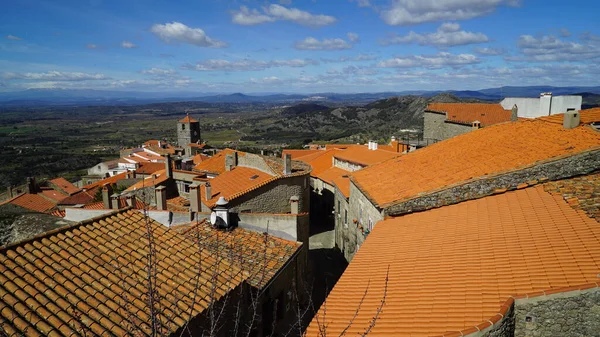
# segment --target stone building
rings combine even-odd
[[[508,109],[499,104],[463,103],[430,103],[424,112],[423,116],[424,120],[423,137],[428,140],[434,142],[450,138],[485,127],[503,122],[516,121],[518,116],[518,106],[513,106]]]
[[[596,206],[600,195],[600,173],[595,173],[518,189],[460,203],[386,219],[377,224],[327,298],[326,305],[320,309],[307,330],[307,337],[320,336],[325,326],[328,335],[339,335],[343,329],[346,335],[360,334],[370,328],[369,336],[444,336],[459,337],[596,336],[600,330],[600,288],[597,281],[600,268],[600,222]]]
[[[287,331],[296,320],[293,309],[302,298],[300,288],[305,274],[306,260],[302,244],[238,228],[219,230],[203,222],[172,229],[146,218],[136,210],[125,209],[82,222],[75,223],[30,239],[0,248],[0,290],[0,334],[12,336],[135,335],[190,336],[210,334],[216,336],[265,335],[270,332]],[[152,244],[146,244],[149,227],[152,234]],[[147,269],[149,255],[155,276]],[[155,301],[147,301],[145,296],[152,293]]]
[[[183,119],[178,121],[177,128],[177,138],[179,147],[185,149],[189,149],[189,144],[195,143],[199,143],[201,139],[200,126],[200,122],[193,118],[188,115]],[[186,151],[184,154],[190,156],[193,154]]]
[[[348,228],[343,228],[336,233],[336,241],[348,260],[352,259],[375,224],[388,216],[396,216],[457,203],[537,183],[542,179],[556,180],[589,173],[600,168],[600,133],[589,125],[600,121],[600,108],[527,120],[499,124],[483,128],[476,132],[467,133],[355,172],[350,175],[348,206]]]

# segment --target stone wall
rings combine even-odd
[[[253,168],[272,175],[275,174],[283,174],[283,172],[274,172],[272,168],[268,165],[262,157],[258,155],[250,153],[245,153],[242,155],[238,154],[237,165],[239,166]]]
[[[334,196],[334,207],[335,229],[335,244],[345,257],[347,259],[349,259],[348,251],[347,246],[347,238],[349,234],[348,227],[349,229],[349,224],[344,221],[344,216],[345,212],[349,212],[349,205],[348,201],[344,195],[340,191],[336,189],[336,192]],[[348,221],[351,221],[349,213],[348,215]]]
[[[298,215],[284,214],[231,213],[230,218],[233,224],[241,228],[263,233],[266,232],[271,235],[277,237],[287,240],[301,242],[308,244],[309,217],[307,213]]]
[[[305,175],[288,177],[279,179],[258,188],[230,201],[230,211],[237,213],[247,212],[258,213],[289,213],[291,209],[290,200],[292,196],[299,196],[299,212],[309,212],[310,202],[310,187],[308,174]]]
[[[498,322],[476,334],[466,335],[472,337],[480,336],[481,337],[513,337],[514,335],[515,323],[514,310],[514,302],[508,310]]]
[[[472,126],[450,122],[446,121],[446,115],[438,113],[425,111],[424,116],[424,133],[423,137],[426,139],[438,140],[444,140],[469,132],[473,131]]]
[[[600,287],[591,289],[536,297],[529,299],[518,299],[515,312],[515,337],[538,336],[600,336]]]
[[[562,158],[515,171],[489,176],[484,176],[425,195],[385,207],[385,215],[396,216],[416,211],[420,211],[487,196],[499,191],[510,190],[535,184],[541,180],[557,180],[590,173],[600,168],[600,150],[593,150]]]
[[[358,171],[359,170],[363,168],[364,168],[364,166],[339,159],[334,157],[334,166],[350,172]]]

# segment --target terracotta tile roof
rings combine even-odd
[[[93,201],[97,192],[101,188],[100,186],[96,186],[87,190],[79,192],[73,195],[63,199],[57,204],[61,205],[72,205],[87,204]]]
[[[315,177],[322,172],[332,167],[333,167],[333,156],[343,150],[334,148],[334,149],[327,150],[301,157],[296,160],[304,162],[308,164],[312,167],[311,176]]]
[[[143,188],[155,186],[164,182],[168,179],[166,173],[166,169],[162,169],[153,173],[153,174],[134,184],[127,188],[125,191],[132,191]]]
[[[80,189],[65,179],[61,177],[59,177],[49,181],[49,183],[53,185],[61,190],[67,194],[72,195],[82,190]]]
[[[364,193],[376,204],[383,207],[415,197],[421,194],[482,176],[511,171],[534,165],[542,161],[550,160],[555,157],[575,154],[587,150],[598,149],[600,145],[600,134],[588,126],[582,126],[572,129],[565,129],[560,125],[537,119],[495,125],[448,139],[388,161],[353,173],[351,178]]]
[[[600,173],[596,173],[594,174],[562,180],[549,182],[544,184],[545,191],[554,194],[562,196],[565,200],[572,208],[584,211],[588,216],[600,221]]]
[[[85,186],[83,188],[89,190],[95,187],[101,187],[105,185],[106,184],[114,184],[118,182],[120,180],[126,179],[127,177],[127,173],[129,172],[123,172],[121,173],[104,179]]]
[[[162,169],[165,169],[165,163],[147,162],[140,164],[139,168],[136,169],[135,172],[141,174],[151,174]]]
[[[385,307],[369,336],[435,336],[471,328],[489,320],[497,320],[496,314],[510,297],[557,289],[597,282],[600,269],[600,225],[581,211],[572,210],[558,195],[554,196],[538,186],[390,219],[377,223],[328,297],[326,303],[327,314],[324,319],[322,307],[319,316],[322,324],[327,324],[327,334],[336,335],[349,323],[368,285],[368,292],[357,316],[347,335],[362,333],[382,300],[386,274],[389,266],[389,278]],[[318,336],[314,318],[306,336]]]
[[[205,198],[205,186],[201,185],[201,196],[202,200],[208,207],[212,207],[217,200],[222,196],[229,201],[267,182],[272,180],[274,176],[252,168],[237,166],[230,171],[226,171],[214,178],[210,180],[212,197],[208,202]]]
[[[204,160],[193,168],[194,171],[206,172],[210,173],[219,174],[225,172],[225,161],[226,155],[234,152],[238,152],[238,156],[242,156],[246,153],[237,151],[230,149],[225,149],[217,153],[213,156],[208,159]]]
[[[334,157],[341,160],[350,162],[358,164],[364,166],[370,166],[401,155],[400,153],[382,150],[369,150],[367,146],[354,146],[347,149],[336,153]]]
[[[43,335],[56,336],[82,335],[81,327],[91,335],[149,335],[150,309],[144,297],[148,290],[146,284],[148,245],[145,245],[147,232],[146,221],[139,211],[129,210],[55,230],[29,240],[0,249],[0,325],[4,330],[29,336]],[[159,319],[165,332],[173,332],[184,325],[190,317],[194,317],[205,311],[210,302],[210,294],[214,293],[217,300],[241,284],[243,279],[241,270],[207,251],[200,251],[195,244],[184,236],[151,220],[156,266],[156,287],[158,294]],[[200,285],[195,290],[194,284]]]
[[[361,146],[362,145],[354,144],[326,144],[325,147],[326,150],[333,149],[346,149],[357,146]]]
[[[60,192],[53,189],[42,189],[39,194],[55,203],[59,203],[62,200],[68,197],[68,195],[66,195]]]
[[[337,186],[341,193],[348,199],[350,192],[350,182],[349,178],[350,172],[344,170],[337,167],[332,167],[318,174],[316,177],[331,185]]]
[[[499,123],[508,122],[511,120],[511,110],[506,110],[499,104],[471,103],[430,103],[425,111],[446,112],[447,120],[452,121],[470,124],[475,121],[479,121],[483,127]]]
[[[300,248],[302,244],[298,242],[288,241],[266,234],[240,228],[236,228],[230,231],[215,230],[206,219],[199,223],[189,226],[184,233],[207,250],[227,256],[227,261],[249,274],[248,282],[256,288],[261,289],[269,283],[277,273],[296,253]]]
[[[7,201],[2,204],[9,203],[31,210],[42,213],[47,211],[55,207],[56,203],[37,194],[33,194],[25,193]]]
[[[199,121],[193,118],[188,115],[187,116],[179,121],[181,123],[194,123],[199,122]]]
[[[600,122],[600,108],[594,108],[590,109],[580,110],[580,124],[590,124],[596,122]],[[541,117],[539,119],[554,123],[563,124],[564,114],[557,114],[553,115]]]
[[[92,203],[83,206],[81,209],[96,210],[101,210],[105,209],[103,201],[100,201]],[[134,209],[142,209],[146,208],[147,205],[142,201],[136,198],[135,200],[135,204],[133,208]],[[121,197],[120,199],[119,197],[119,209],[125,208],[128,207],[125,197]]]
[[[199,144],[197,143],[191,143],[187,145],[192,148],[202,149],[206,147],[206,144],[204,143]]]
[[[135,152],[133,153],[128,157],[125,159],[133,159],[140,158],[145,161],[163,161],[164,163],[164,157],[153,154],[148,152],[141,151],[139,152]]]
[[[192,157],[193,162],[196,166],[197,165],[204,161],[212,157],[210,157],[206,155],[202,154],[196,154],[196,155]]]
[[[298,158],[312,154],[316,153],[323,152],[323,150],[316,150],[318,149],[310,150],[303,149],[301,150],[287,150],[287,149],[282,151],[282,157],[286,154],[290,154],[292,158],[293,159],[298,160]]]
[[[49,213],[50,215],[58,217],[63,218],[65,217],[66,213],[64,210],[60,210],[56,209],[57,210],[53,210]]]
[[[185,211],[189,211],[190,203],[190,201],[182,196],[178,196],[170,199],[167,199],[167,209],[170,211],[179,211],[177,212]]]

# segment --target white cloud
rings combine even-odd
[[[6,36],[7,39],[12,40],[21,40],[23,39],[17,36],[11,35],[10,34]]]
[[[74,81],[97,80],[106,80],[110,78],[102,74],[93,74],[78,72],[69,72],[50,71],[43,73],[15,73],[11,72],[3,73],[3,78],[7,80],[25,80],[48,81]]]
[[[515,6],[519,6],[520,0],[394,0],[391,7],[381,12],[381,16],[385,23],[392,25],[413,25],[428,22],[451,20],[466,20],[487,15],[495,11],[496,8],[502,5]]]
[[[348,40],[352,43],[356,43],[360,42],[360,40],[358,34],[352,32],[348,32],[347,35]]]
[[[260,85],[268,84],[266,85],[280,84],[284,82],[283,80],[275,76],[270,76],[272,77],[257,78],[259,79],[251,78],[250,77],[249,82],[255,84],[262,84]]]
[[[206,33],[201,28],[192,28],[178,22],[171,22],[173,23],[160,24],[156,24],[151,27],[150,31],[165,42],[174,44],[179,43],[185,43],[201,47],[223,48],[228,46],[225,42],[213,39],[206,35]]]
[[[344,40],[339,38],[331,39],[324,39],[321,41],[312,37],[307,37],[305,40],[299,41],[295,43],[295,48],[299,50],[340,50],[353,48],[351,44]]]
[[[310,27],[319,27],[334,24],[337,20],[335,17],[321,14],[314,14],[295,8],[290,8],[275,4],[271,4],[270,6],[262,8],[262,13],[256,9],[250,9],[245,6],[241,6],[239,11],[232,11],[232,22],[241,25],[255,25],[279,20],[284,21],[290,21],[302,25]]]
[[[371,7],[372,5],[369,0],[348,0],[351,2],[356,2],[359,8],[360,7]]]
[[[232,12],[232,22],[241,25],[255,25],[275,21],[275,18],[271,17],[267,15],[263,14],[256,9],[249,10],[246,6],[241,6],[239,11]]]
[[[582,61],[600,58],[600,47],[592,41],[587,40],[586,43],[580,43],[562,40],[552,35],[546,36],[536,37],[529,35],[521,35],[518,41],[517,46],[521,55],[517,56],[508,56],[504,58],[508,61],[547,62],[570,61]]]
[[[259,71],[271,68],[280,67],[296,67],[294,68],[305,67],[311,65],[318,65],[317,61],[306,59],[276,60],[266,61],[248,60],[250,59],[235,61],[231,61],[220,59],[211,59],[199,62],[194,65],[184,65],[183,69],[202,71],[233,71],[237,72],[244,71]]]
[[[120,46],[123,48],[128,49],[137,48],[138,46],[128,41],[123,40]]]
[[[562,37],[570,37],[572,35],[570,31],[566,28],[561,28],[560,30],[559,28],[559,32],[561,36]]]
[[[171,76],[177,74],[176,70],[170,69],[153,68],[149,69],[141,70],[140,73],[143,74],[159,76]]]
[[[504,48],[500,47],[477,47],[473,49],[475,53],[485,56],[492,56],[501,55],[505,53],[506,52]]]
[[[476,56],[469,54],[453,54],[445,52],[441,52],[434,55],[417,55],[401,56],[385,60],[377,63],[377,66],[383,68],[414,68],[421,67],[430,68],[455,67],[479,63],[480,61]]]
[[[424,46],[429,45],[441,48],[488,42],[489,40],[487,36],[482,33],[476,33],[460,30],[460,25],[456,23],[445,23],[438,27],[437,32],[431,33],[419,34],[412,31],[407,35],[403,36],[395,36],[378,41],[383,45],[398,44],[417,43]]]
[[[360,54],[354,57],[347,57],[341,56],[337,58],[334,59],[322,58],[320,60],[325,63],[338,63],[354,61],[369,61],[376,60],[378,57],[374,55],[368,54]]]
[[[86,48],[94,50],[98,49],[102,49],[102,47],[98,45],[94,44],[90,44],[92,43],[86,45]]]

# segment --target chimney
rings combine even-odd
[[[540,93],[540,113],[542,116],[545,115],[551,115],[552,97],[552,93],[550,92]]]
[[[13,186],[11,185],[7,187],[7,194],[9,199],[13,197]]]
[[[292,164],[291,153],[290,155],[289,153],[284,155],[284,168],[283,173],[284,175],[288,175],[292,173]]]
[[[37,191],[36,186],[35,177],[27,177],[26,180],[26,192],[30,194],[35,194]]]
[[[572,110],[571,111],[567,111],[564,115],[563,126],[565,129],[571,129],[576,127],[579,126],[580,122],[580,116],[578,111]]]
[[[372,150],[377,150],[378,148],[378,144],[377,142],[373,142],[372,145]]]
[[[126,201],[127,205],[132,207],[135,208],[136,202],[136,196],[133,194],[131,194],[126,196]]]
[[[205,187],[205,200],[209,200],[212,199],[212,190],[210,182],[206,182]]]
[[[294,214],[298,214],[299,212],[299,197],[297,196],[293,196],[290,198],[291,212],[289,213]]]
[[[172,168],[172,163],[171,159],[170,154],[166,154],[165,157],[165,163],[166,175],[168,178],[172,178],[173,177]]]
[[[229,227],[229,217],[228,206],[228,202],[222,195],[216,203],[216,207],[215,205],[214,210],[215,212],[217,217],[222,219],[225,225],[225,227]]]
[[[226,171],[230,171],[235,167],[237,166],[237,152],[233,152],[228,154],[227,153],[225,160],[225,167]]]
[[[372,150],[372,141],[369,140],[368,143],[368,150]]]
[[[110,208],[117,210],[120,208],[119,205],[119,203],[120,195],[115,193],[111,197],[111,201],[112,207]]]
[[[194,182],[189,188],[190,210],[190,211],[195,212],[199,212],[202,210],[201,203],[200,184],[196,182]]]
[[[164,186],[159,186],[155,188],[156,202],[156,204],[157,210],[163,211],[167,210],[167,204],[166,187]]]
[[[107,183],[103,185],[102,190],[102,195],[103,205],[104,209],[111,209],[112,207],[110,197],[113,193],[113,191],[112,186],[108,183]]]
[[[481,128],[481,124],[480,122],[476,120],[477,121],[472,122],[472,128],[476,130],[477,129]]]
[[[516,104],[512,107],[511,116],[511,121],[514,122],[518,120],[518,108]]]
[[[392,136],[390,144],[391,145],[394,152],[400,152],[400,148],[399,143],[396,139],[395,136]]]

